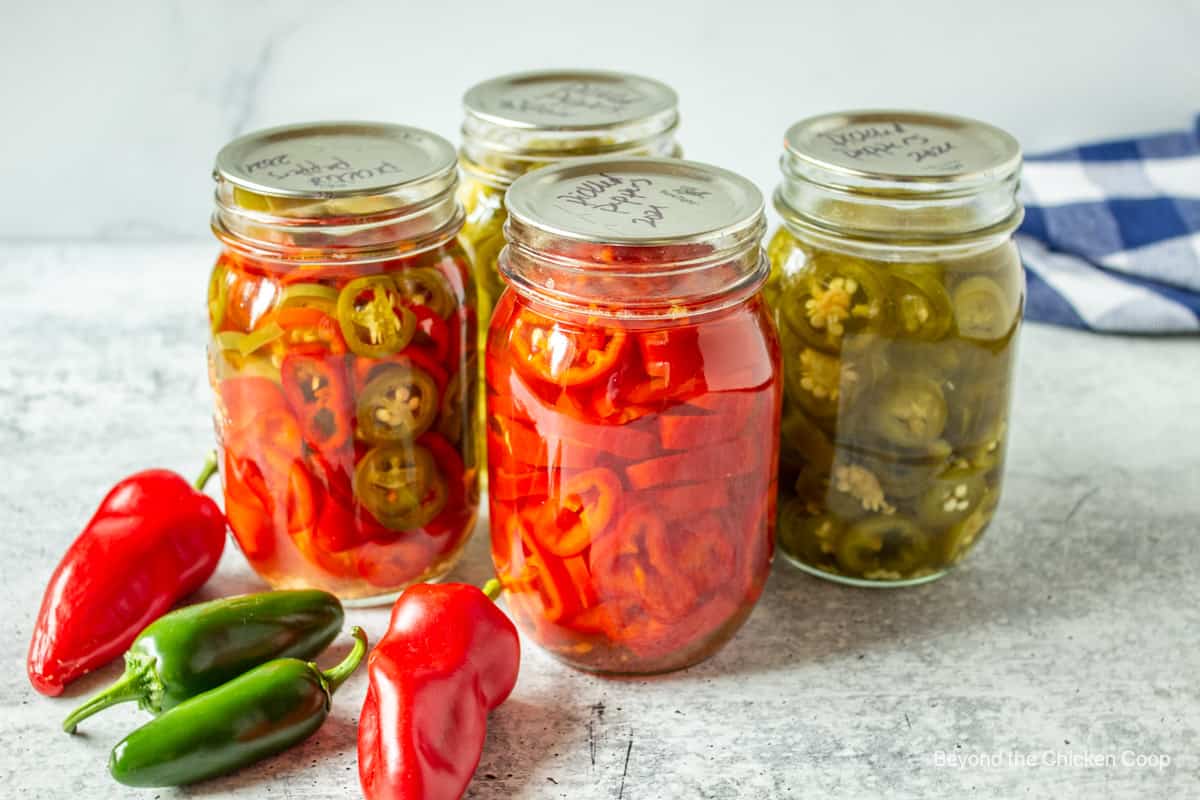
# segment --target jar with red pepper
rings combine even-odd
[[[493,558],[511,610],[524,632],[567,663],[584,669],[617,673],[647,673],[681,668],[704,659],[721,647],[747,618],[763,587],[771,561],[781,384],[777,335],[759,290],[769,271],[759,243],[764,231],[762,196],[748,180],[712,166],[669,159],[608,158],[582,160],[545,168],[517,179],[508,193],[507,242],[499,266],[508,286],[494,312],[486,356],[488,466]]]
[[[476,369],[474,291],[467,260],[456,240],[464,215],[456,199],[456,154],[448,141],[425,131],[400,125],[338,122],[295,125],[255,132],[230,142],[217,156],[214,231],[223,246],[211,277],[208,297],[212,335],[209,350],[210,379],[217,398],[216,431],[221,448],[226,513],[235,538],[253,568],[274,587],[320,587],[348,600],[382,599],[415,582],[437,578],[452,566],[474,525],[478,503],[476,448],[473,421]]]

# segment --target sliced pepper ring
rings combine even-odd
[[[991,278],[979,275],[967,279],[958,285],[953,292],[954,312],[960,334],[965,338],[980,340],[993,340],[1002,338],[1012,325],[1014,314],[1006,297],[1004,289]]]
[[[360,461],[355,471],[354,486],[357,499],[382,525],[393,530],[403,530],[420,527],[437,516],[446,504],[447,494],[445,482],[438,472],[432,455],[429,450],[419,445],[407,443],[382,445],[371,450]]]
[[[527,373],[538,379],[562,386],[575,386],[595,381],[609,374],[617,365],[627,341],[626,332],[619,328],[594,327],[583,330],[573,330],[525,309],[513,320],[510,343],[516,363]]]
[[[422,369],[412,365],[392,364],[380,369],[364,387],[358,399],[357,415],[359,436],[369,442],[378,443],[410,440],[419,436],[430,428],[440,409],[441,400],[435,380]]]
[[[839,566],[849,574],[870,579],[902,579],[927,561],[929,553],[929,539],[918,523],[911,518],[899,515],[880,515],[866,518],[850,526],[837,543],[835,553]]]
[[[920,264],[896,264],[892,270],[892,279],[895,324],[901,334],[910,338],[926,341],[936,341],[942,339],[950,329],[954,320],[954,313],[949,295],[942,282],[939,269],[936,265]]]
[[[919,447],[928,445],[941,436],[947,422],[948,408],[940,385],[934,381],[918,375],[896,377],[881,387],[871,419],[877,432],[888,441],[903,447]]]
[[[337,316],[347,345],[355,354],[371,358],[382,358],[396,353],[408,345],[415,333],[417,321],[412,311],[404,305],[393,281],[387,276],[367,276],[351,281],[340,291],[337,304]]]
[[[447,279],[437,270],[426,267],[416,267],[402,270],[391,274],[394,283],[405,303],[427,307],[443,319],[447,319],[457,305]]]
[[[608,529],[621,491],[621,481],[613,471],[603,466],[574,474],[566,480],[560,494],[547,500],[532,530],[547,551],[559,557],[568,557],[580,553]]]

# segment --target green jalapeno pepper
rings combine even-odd
[[[408,345],[416,332],[417,320],[412,311],[404,305],[394,282],[389,276],[377,275],[352,280],[340,291],[337,303],[337,318],[348,347],[355,354],[370,358],[383,358],[398,352]]]
[[[279,302],[279,308],[315,308],[331,316],[336,316],[339,293],[337,289],[323,284],[315,283],[297,283],[288,285],[284,289]]]
[[[282,657],[314,658],[335,638],[343,623],[343,609],[335,596],[317,589],[269,592],[221,599],[182,608],[161,617],[140,633],[125,654],[125,672],[117,682],[76,709],[63,723],[64,730],[73,733],[80,721],[114,704],[136,700],[141,708],[157,714],[222,684],[267,661]]]
[[[919,376],[900,375],[885,383],[877,398],[877,407],[872,416],[876,432],[889,442],[906,447],[920,447],[929,444],[941,436],[947,422],[948,410],[941,387],[935,381]]]
[[[1010,311],[1004,289],[992,279],[984,276],[974,276],[965,280],[955,288],[953,295],[954,313],[960,335],[969,339],[984,340],[994,340],[1003,337],[1012,325],[1014,313]]]
[[[942,473],[931,481],[917,504],[918,518],[924,524],[935,529],[941,529],[960,521],[970,514],[978,505],[988,490],[983,471],[969,467],[956,466]]]
[[[784,552],[799,557],[803,562],[831,567],[835,566],[834,557],[835,545],[844,530],[844,524],[835,517],[827,514],[811,514],[805,502],[797,497],[789,497],[780,503],[777,514],[777,534],[780,545]]]
[[[214,338],[215,343],[223,350],[233,350],[243,357],[247,357],[283,336],[284,332],[281,326],[274,322],[270,322],[258,329],[249,333],[243,333],[232,331],[226,331],[216,334]]]
[[[943,285],[940,268],[931,264],[896,264],[892,271],[892,294],[895,324],[903,336],[922,341],[936,341],[942,339],[950,329],[954,321],[954,313],[949,295]]]
[[[443,319],[448,318],[457,305],[445,277],[435,269],[422,267],[406,269],[392,274],[395,284],[405,302],[427,307]]]
[[[356,467],[354,482],[355,493],[359,501],[384,526],[393,530],[403,530],[421,527],[439,514],[447,502],[447,489],[444,478],[438,473],[432,454],[425,447],[406,442],[380,445],[367,453]]]
[[[878,515],[859,520],[846,530],[835,549],[838,564],[849,574],[867,578],[888,577],[893,579],[907,576],[927,561],[929,554],[929,539],[915,520],[901,515]]]
[[[411,441],[429,429],[439,411],[441,402],[437,385],[430,375],[416,366],[396,364],[387,366],[368,382],[359,396],[357,414],[359,435],[368,442],[376,444],[397,441]]]
[[[366,635],[356,626],[354,647],[340,664],[324,672],[316,664],[293,658],[277,659],[261,665],[220,686],[181,703],[125,737],[112,751],[108,770],[117,781],[128,786],[154,787],[182,785],[222,775],[287,749],[314,734],[329,714],[333,694],[360,664],[367,649]]]

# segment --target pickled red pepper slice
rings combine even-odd
[[[558,497],[552,497],[536,512],[532,529],[539,540],[550,553],[560,557],[574,556],[586,549],[591,542],[605,532],[611,520],[621,489],[620,480],[612,470],[602,467],[598,467],[575,474],[567,479]]]
[[[346,350],[346,342],[336,321],[328,314],[318,308],[296,307],[288,307],[279,309],[275,314],[273,321],[283,332],[282,341],[289,346],[320,347],[333,354],[344,354]]]
[[[592,382],[610,373],[617,365],[628,337],[623,329],[595,327],[579,331],[565,328],[528,310],[523,310],[512,324],[510,344],[517,364],[534,377],[561,386],[574,386]]]
[[[583,608],[583,598],[563,560],[547,554],[540,543],[518,516],[514,515],[509,521],[511,536],[522,542],[527,552],[524,559],[524,572],[512,578],[516,584],[528,584],[534,588],[543,607],[542,614],[548,622],[556,622],[579,613]]]
[[[281,370],[284,392],[290,406],[298,418],[305,441],[318,452],[331,453],[344,449],[351,444],[353,433],[352,401],[348,386],[344,360],[336,356],[330,357],[294,352],[284,358]]]
[[[731,441],[696,447],[687,452],[662,456],[631,464],[625,468],[626,475],[634,489],[644,489],[656,486],[679,483],[698,483],[720,476],[727,478],[752,472],[759,467],[759,458],[765,449],[752,435]]]
[[[337,307],[338,320],[348,346],[355,354],[371,358],[380,358],[394,354],[408,345],[415,333],[417,320],[412,311],[401,302],[402,298],[392,280],[386,276],[371,276],[350,281],[340,292]]]

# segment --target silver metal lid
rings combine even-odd
[[[477,84],[466,92],[463,102],[466,115],[497,126],[517,129],[602,131],[661,115],[665,129],[675,125],[678,98],[671,88],[656,80],[618,72],[580,70],[546,70],[505,75]]]
[[[784,173],[826,186],[842,187],[887,188],[902,192],[921,193],[959,192],[1005,180],[1019,171],[1022,155],[1017,141],[1004,131],[983,122],[951,115],[891,110],[868,110],[825,114],[795,123],[785,135]]]
[[[444,192],[446,179],[453,179],[457,155],[451,143],[431,132],[403,125],[369,122],[338,121],[289,125],[249,133],[230,142],[218,152],[213,177],[260,196],[290,198],[333,198],[396,193],[423,194],[418,189],[428,182],[430,197]]]
[[[763,196],[750,180],[723,169],[700,163],[667,158],[614,158],[576,159],[531,172],[517,179],[509,189],[506,198],[511,226],[529,227],[557,237],[578,241],[631,245],[655,245],[705,241],[757,230],[763,223]]]

